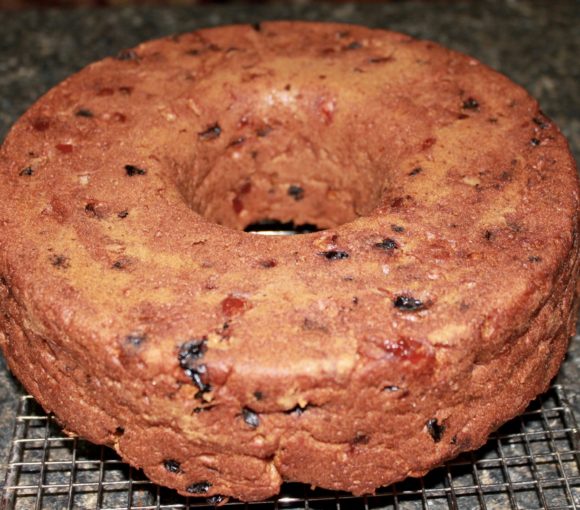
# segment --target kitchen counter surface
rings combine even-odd
[[[454,49],[466,52],[507,75],[528,89],[540,102],[545,113],[555,120],[569,140],[576,159],[580,157],[580,67],[577,62],[580,50],[580,10],[576,1],[533,2],[516,0],[486,1],[472,2],[409,2],[355,6],[351,4],[327,4],[303,1],[295,5],[194,7],[188,8],[125,8],[0,12],[0,140],[5,136],[11,124],[45,91],[86,64],[148,39],[214,25],[275,19],[300,19],[356,23],[402,31],[417,37],[431,39]],[[0,355],[0,488],[4,478],[3,463],[6,459],[15,413],[17,397],[23,390],[8,372]],[[580,419],[580,340],[575,339],[557,381],[565,386],[576,415]]]

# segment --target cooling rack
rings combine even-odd
[[[232,501],[225,504],[227,510],[280,510],[284,509],[325,510],[408,510],[485,509],[490,510],[521,509],[580,510],[580,467],[579,430],[564,387],[554,384],[548,392],[533,402],[524,414],[508,423],[493,435],[485,446],[476,452],[465,454],[419,479],[413,479],[379,490],[375,496],[355,497],[347,494],[321,490],[312,490],[301,484],[286,484],[279,497],[261,502],[244,504]],[[200,510],[214,508],[209,502],[181,497],[174,492],[157,486],[147,480],[141,472],[125,465],[110,448],[96,446],[77,438],[65,436],[51,415],[46,415],[31,396],[20,397],[8,461],[5,466],[7,475],[0,493],[0,510],[50,509],[143,510],[193,509]]]

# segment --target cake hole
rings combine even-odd
[[[314,224],[309,223],[301,224],[296,224],[292,221],[287,222],[271,219],[264,219],[247,225],[244,229],[245,232],[258,234],[275,236],[276,235],[294,235],[316,232],[323,229]]]
[[[223,97],[212,97],[218,92],[235,85],[236,94],[219,114],[203,115],[196,121],[195,131],[202,134],[180,153],[174,176],[177,187],[185,202],[191,209],[211,222],[233,229],[250,232],[302,233],[334,228],[370,214],[382,201],[386,191],[395,187],[390,181],[390,175],[401,149],[393,143],[387,143],[381,130],[367,128],[372,119],[362,119],[360,111],[350,100],[339,101],[344,84],[327,79],[324,87],[286,87],[293,79],[281,71],[272,84],[263,90],[244,75],[237,76],[216,74],[211,85],[205,84],[203,101],[224,102]]]

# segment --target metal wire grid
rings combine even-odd
[[[359,498],[346,494],[321,490],[312,490],[301,484],[286,484],[279,498],[257,503],[225,503],[229,510],[276,510],[280,509],[329,510],[364,510],[383,509],[404,510],[485,509],[490,510],[521,509],[580,510],[580,432],[563,387],[555,384],[546,394],[534,401],[523,415],[511,421],[494,434],[483,448],[476,452],[466,454],[421,478],[394,485],[378,491],[377,495]],[[181,497],[174,492],[157,486],[146,479],[141,472],[125,465],[110,448],[96,446],[77,438],[66,437],[51,416],[47,416],[31,396],[22,396],[20,400],[8,462],[5,466],[7,474],[4,486],[0,492],[0,509],[81,509],[120,510],[211,509],[207,502]]]

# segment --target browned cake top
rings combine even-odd
[[[0,154],[0,271],[27,312],[27,327],[43,337],[62,339],[53,347],[104,373],[151,381],[156,392],[177,395],[185,412],[175,420],[195,419],[185,409],[195,407],[199,390],[206,402],[234,402],[261,412],[291,409],[306,402],[323,403],[331,390],[364,373],[384,353],[400,366],[420,366],[444,375],[458,364],[487,359],[511,335],[517,335],[549,297],[553,283],[572,249],[578,202],[576,170],[562,135],[524,90],[478,62],[434,44],[397,34],[340,25],[268,22],[257,29],[248,26],[208,30],[151,42],[91,65],[46,94],[13,128]],[[264,218],[315,224],[328,230],[288,238],[255,236],[240,229]],[[187,372],[188,359],[196,356],[203,348],[205,373]],[[151,392],[151,408],[163,413],[166,403]],[[269,382],[267,399],[258,399],[265,377]],[[181,384],[197,376],[196,385]]]

